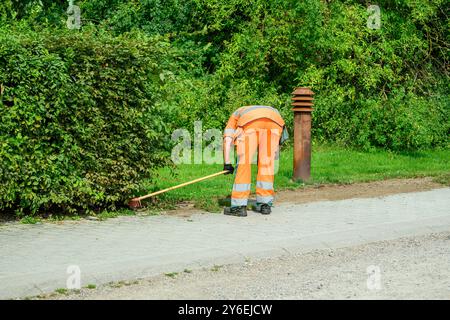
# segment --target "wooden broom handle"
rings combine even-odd
[[[174,186],[155,192],[136,198],[135,198],[131,200],[136,200],[140,201],[147,198],[172,190],[189,185],[198,182],[217,176],[224,174],[230,171],[226,170],[225,170],[203,177],[190,181]]]

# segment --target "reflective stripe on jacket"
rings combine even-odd
[[[228,136],[235,137],[236,131],[239,127],[243,127],[248,123],[258,119],[265,118],[269,119],[277,123],[280,127],[284,127],[285,123],[280,114],[278,110],[272,107],[268,106],[245,106],[238,109],[233,113],[229,119],[226,127],[224,131],[224,137]]]

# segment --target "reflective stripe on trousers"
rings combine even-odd
[[[251,162],[257,150],[258,152],[258,172],[256,186],[257,203],[272,203],[274,198],[274,187],[273,189],[275,156],[278,150],[280,137],[282,128],[274,122],[268,119],[261,119],[252,122],[251,125],[243,127],[243,132],[236,140],[238,161],[231,199],[231,206],[242,206],[247,205],[247,201],[250,195],[251,179]]]

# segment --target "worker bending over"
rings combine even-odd
[[[258,152],[258,169],[256,187],[256,204],[254,210],[263,214],[270,214],[272,205],[274,198],[274,189],[273,185],[274,181],[275,159],[279,149],[279,145],[287,139],[287,132],[285,128],[285,123],[280,114],[275,108],[268,106],[245,106],[236,110],[229,119],[224,132],[223,148],[224,154],[224,170],[230,171],[226,174],[232,174],[234,171],[230,158],[230,153],[233,142],[237,150],[237,167],[231,197],[231,207],[224,210],[224,214],[238,216],[247,216],[247,204],[251,188],[251,166],[255,153]]]

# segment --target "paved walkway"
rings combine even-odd
[[[163,273],[243,261],[247,258],[269,257],[290,252],[304,252],[314,249],[339,247],[426,233],[450,230],[450,187],[424,192],[399,194],[380,198],[328,201],[305,204],[280,204],[269,217],[253,213],[246,218],[229,217],[217,214],[200,214],[187,218],[164,216],[136,217],[122,217],[101,222],[93,221],[71,222],[60,224],[25,225],[15,224],[0,227],[0,298],[34,295],[66,286],[68,266],[75,265],[80,267],[82,285],[106,283],[110,281],[127,280]]]

